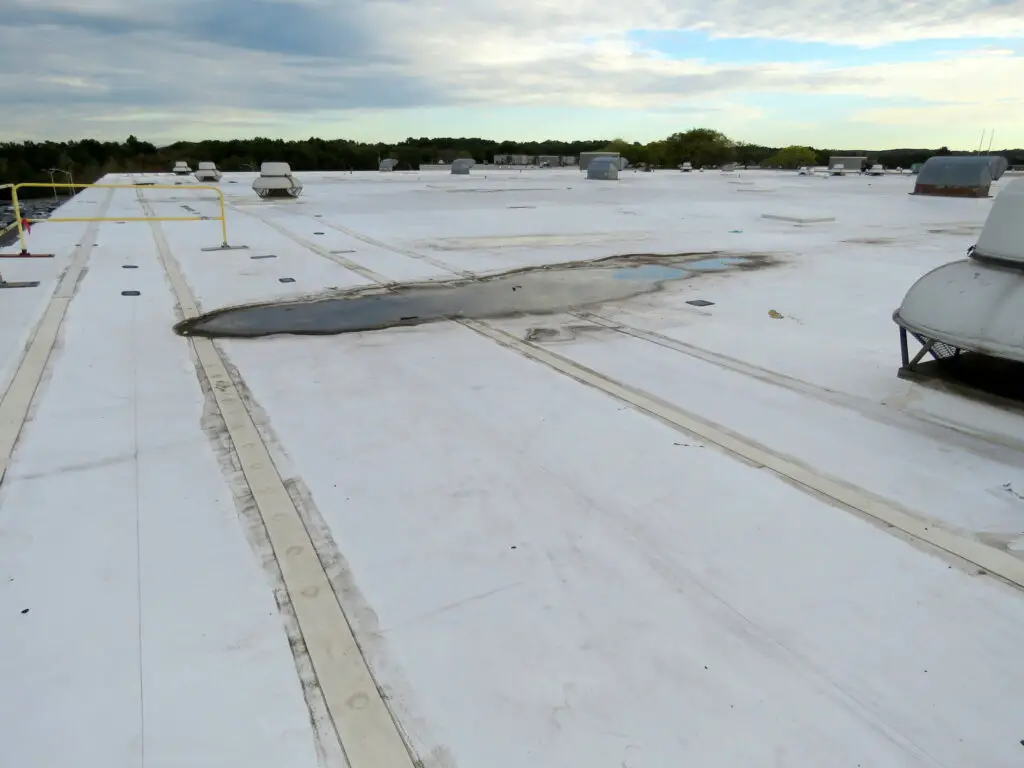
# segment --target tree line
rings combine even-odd
[[[91,183],[109,172],[168,172],[175,161],[186,160],[194,169],[199,161],[213,161],[223,171],[257,170],[263,161],[285,161],[296,171],[377,170],[380,159],[395,158],[398,170],[416,169],[421,164],[448,162],[458,158],[471,158],[480,163],[491,162],[496,154],[574,156],[586,151],[615,150],[635,165],[674,168],[687,161],[695,167],[735,163],[748,166],[794,168],[803,165],[825,165],[830,155],[857,155],[890,168],[911,166],[937,154],[955,154],[945,147],[934,149],[896,149],[880,151],[802,147],[770,147],[733,140],[718,131],[697,127],[647,144],[616,139],[565,142],[553,140],[537,142],[497,141],[478,138],[408,138],[396,144],[372,143],[315,138],[293,141],[258,137],[225,141],[178,142],[161,148],[130,135],[124,142],[81,141],[0,143],[0,182],[50,182],[52,168],[71,173],[76,183]],[[1024,164],[1024,149],[999,151],[1013,165]],[[26,196],[52,194],[46,190],[24,190]],[[64,173],[53,173],[53,181],[66,181]],[[9,199],[9,190],[0,191],[0,199]]]

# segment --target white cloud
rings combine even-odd
[[[640,125],[624,111],[648,112],[652,126],[664,124],[667,112],[754,139],[767,132],[762,121],[789,121],[792,127],[819,123],[817,113],[783,118],[742,103],[751,94],[844,95],[854,99],[921,100],[937,104],[869,107],[853,114],[854,120],[904,126],[942,124],[955,134],[957,125],[1007,125],[1000,135],[1024,140],[1024,101],[1012,97],[1024,75],[1024,58],[998,48],[952,53],[946,61],[837,68],[814,62],[729,65],[668,58],[627,41],[626,30],[701,28],[714,35],[764,37],[873,45],[899,40],[967,36],[1024,37],[1024,0],[870,1],[844,6],[833,1],[665,0],[525,0],[513,5],[484,0],[344,0],[88,0],[4,0],[6,24],[0,27],[0,71],[21,72],[14,64],[33,63],[26,74],[0,76],[0,106],[6,115],[1,129],[7,137],[62,138],[89,134],[117,137],[133,132],[158,140],[204,135],[336,133],[386,123],[387,110],[409,108],[393,119],[392,135],[420,134],[416,115],[428,108],[562,107],[619,113],[606,132],[594,125],[595,134],[615,134],[614,125]]]

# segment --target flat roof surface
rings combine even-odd
[[[470,175],[295,172],[305,187],[299,200],[258,201],[249,174],[224,174],[229,243],[248,249],[221,250],[219,222],[129,220],[218,215],[216,194],[170,175],[105,177],[105,184],[157,183],[172,189],[88,189],[56,211],[58,218],[123,217],[124,223],[50,222],[32,228],[29,249],[54,258],[0,260],[4,279],[41,281],[40,287],[0,290],[0,455],[5,471],[0,488],[0,736],[6,765],[40,767],[219,766],[322,768],[589,766],[1010,766],[1022,761],[1024,599],[1024,416],[897,378],[900,339],[890,315],[914,280],[974,244],[992,201],[912,197],[913,176],[829,177],[770,172],[622,173],[617,183],[589,181],[578,170],[475,170]],[[213,340],[174,334],[176,321],[221,308],[423,281],[445,283],[526,268],[639,254],[655,270],[659,255],[705,262],[634,297],[525,316],[448,321],[337,335]]]

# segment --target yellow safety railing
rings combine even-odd
[[[76,189],[87,188],[112,189],[163,189],[180,191],[187,190],[207,190],[215,192],[218,197],[220,216],[162,217],[53,217],[43,219],[28,219],[29,222],[67,223],[72,222],[103,222],[204,221],[217,221],[221,222],[222,242],[221,249],[231,249],[228,241],[224,194],[218,187],[206,185],[109,184],[85,184],[77,183],[65,184],[38,182],[21,183],[0,185],[0,189],[11,188],[15,219],[14,226],[18,228],[19,240],[23,253],[27,253],[27,247],[17,193],[19,189],[30,188]]]

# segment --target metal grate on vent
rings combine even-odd
[[[960,349],[947,343],[939,341],[933,341],[929,354],[936,360],[941,360],[955,357],[960,354]],[[914,333],[913,335],[922,346],[927,346],[931,340],[921,335]]]

